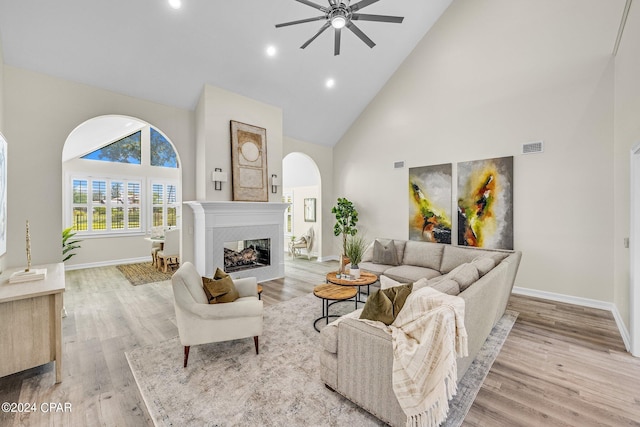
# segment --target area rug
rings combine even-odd
[[[320,334],[313,329],[313,321],[321,314],[321,301],[311,294],[265,308],[264,315],[264,331],[260,339],[260,354],[256,356],[252,338],[192,347],[187,369],[182,368],[183,349],[177,337],[161,343],[136,349],[126,354],[129,364],[150,414],[156,426],[224,426],[247,425],[274,426],[377,426],[385,424],[338,394],[327,389],[319,378]],[[514,322],[517,314],[510,313],[502,318],[492,333],[491,343],[480,352],[480,361],[471,368],[460,383],[460,393],[451,402],[451,415],[446,426],[459,426],[470,408],[480,387]],[[353,310],[353,303],[340,303],[330,308],[332,313],[343,314]],[[318,322],[318,326],[323,327],[323,322]]]
[[[165,273],[156,269],[155,266],[151,266],[151,262],[142,263],[118,265],[117,268],[133,286],[164,281],[171,279],[173,271],[169,270]]]

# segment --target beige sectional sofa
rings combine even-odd
[[[360,265],[361,269],[378,274],[383,282],[386,277],[402,283],[411,283],[427,278],[426,285],[437,287],[445,281],[456,284],[459,294],[465,301],[465,326],[467,330],[469,356],[457,360],[458,381],[464,375],[494,326],[504,313],[514,282],[522,254],[517,251],[487,250],[425,242],[394,240],[397,265],[375,263],[373,247],[368,248]],[[330,325],[321,331],[321,377],[327,386],[349,399],[388,424],[395,426],[405,425],[406,417],[395,396],[392,386],[393,347],[390,334],[384,330],[346,315],[336,326]],[[389,240],[377,239],[389,247]],[[488,268],[491,263],[487,258],[491,259],[496,266]],[[475,276],[474,269],[481,271]],[[425,286],[425,279],[419,282]]]

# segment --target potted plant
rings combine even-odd
[[[364,237],[355,235],[349,237],[346,244],[346,255],[349,259],[351,264],[350,270],[350,274],[356,279],[360,277],[360,271],[359,264],[362,260],[363,255],[365,250],[366,250],[367,244]]]
[[[63,262],[67,261],[70,258],[75,255],[75,252],[70,252],[81,247],[77,244],[81,242],[81,240],[72,239],[76,233],[73,229],[73,227],[68,227],[62,231],[62,248]]]
[[[345,198],[337,198],[337,205],[332,208],[332,213],[335,214],[336,222],[334,226],[334,236],[342,236],[342,250],[340,266],[340,273],[342,273],[344,265],[344,257],[346,256],[347,238],[349,236],[355,236],[357,232],[356,226],[358,219],[358,213],[352,202]]]

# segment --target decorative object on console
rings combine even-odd
[[[353,22],[354,20],[394,23],[402,23],[403,17],[379,15],[361,14],[356,12],[379,0],[362,0],[350,6],[350,0],[329,0],[329,7],[322,6],[307,0],[295,0],[299,2],[324,12],[322,16],[314,17],[280,24],[276,24],[276,28],[321,20],[327,20],[315,35],[301,46],[301,50],[305,48],[319,36],[323,32],[330,27],[334,27],[334,55],[339,55],[340,51],[341,29],[346,27],[372,49],[376,44],[358,28]]]
[[[226,172],[223,172],[221,168],[215,168],[213,173],[212,171],[212,180],[214,183],[214,188],[217,192],[222,190],[222,183],[228,181],[228,177]]]
[[[471,246],[494,249],[505,249],[512,250],[514,246],[513,240],[513,156],[507,157],[459,163],[457,167],[458,173],[458,245]]]
[[[452,217],[451,213],[452,189],[452,163],[438,165],[409,168],[409,198],[414,203],[409,203],[409,240],[426,241],[436,243],[451,243]]]
[[[249,201],[268,202],[267,160],[266,129],[231,120],[230,124],[231,130],[232,173],[233,201]]]
[[[47,269],[39,269],[31,270],[31,244],[29,222],[27,219],[26,224],[26,247],[27,267],[22,271],[17,271],[12,274],[9,279],[9,283],[19,283],[31,281],[42,280],[46,278]]]
[[[342,251],[339,274],[341,274],[344,270],[344,259],[346,256],[347,236],[354,236],[357,232],[356,226],[358,219],[358,213],[352,202],[345,198],[337,198],[337,205],[332,208],[332,213],[335,214],[336,222],[334,226],[334,235],[338,236],[342,235]]]

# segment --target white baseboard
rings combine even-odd
[[[112,260],[99,262],[80,264],[70,265],[65,265],[65,271],[77,270],[82,269],[100,267],[113,266],[117,265],[138,263],[145,262],[151,262],[149,255],[144,257],[134,258],[116,260]]]
[[[627,350],[630,351],[631,345],[630,335],[617,307],[614,303],[591,299],[544,291],[530,289],[526,288],[514,287],[512,292],[516,294],[565,303],[592,308],[600,309],[610,311],[614,318],[619,331]]]

